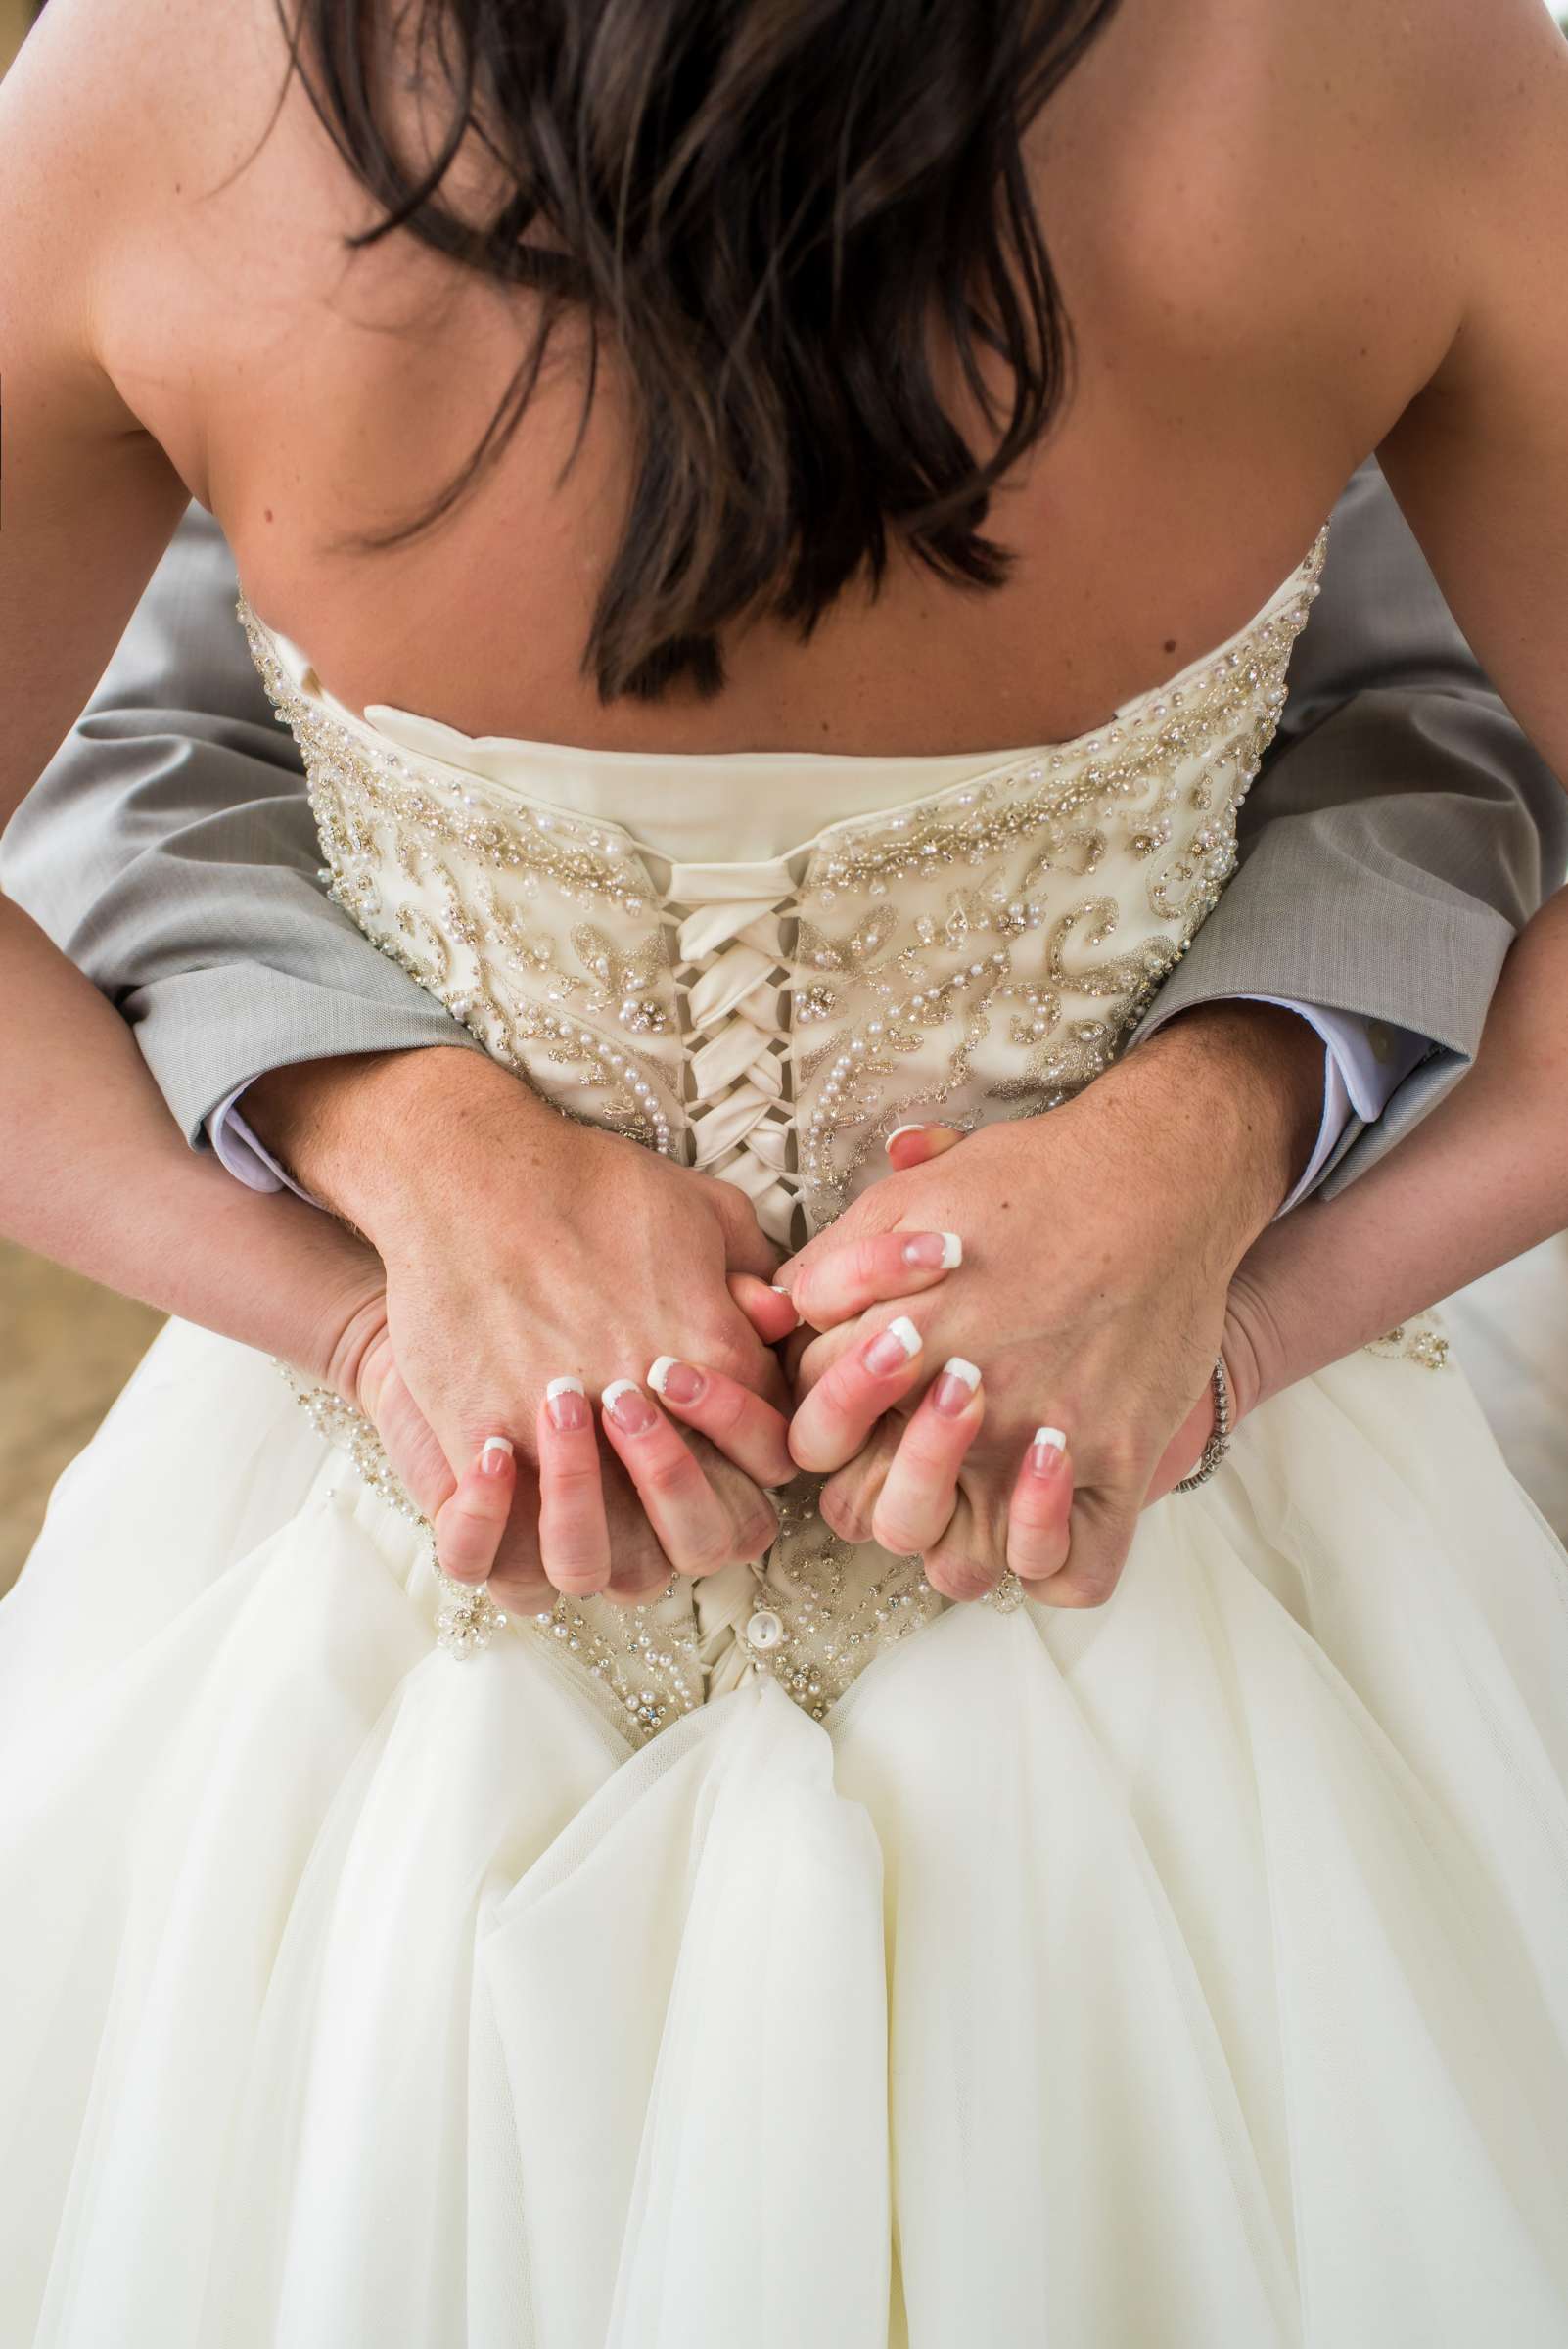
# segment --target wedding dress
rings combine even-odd
[[[501,1625],[435,1574],[429,1541],[361,1421],[244,1348],[173,1323],[58,1489],[35,1553],[0,1613],[0,2340],[19,2349],[1561,2349],[1568,2340],[1568,1561],[1512,1480],[1438,1330],[1419,1324],[1283,1394],[1249,1420],[1213,1482],[1151,1507],[1109,1604],[1053,1612],[1007,1582],[986,1602],[947,1605],[909,1561],[833,1539],[798,1484],[774,1553],[626,1609],[588,1599]],[[742,1186],[770,1234],[798,1240],[876,1179],[895,1125],[1038,1114],[1095,1079],[1220,895],[1324,553],[1321,539],[1255,620],[1222,648],[1074,744],[992,756],[638,755],[465,735],[386,704],[355,714],[240,600],[259,672],[304,750],[332,893],[355,922],[550,1099]]]

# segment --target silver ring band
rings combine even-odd
[[[1230,1400],[1227,1376],[1222,1357],[1217,1359],[1212,1378],[1215,1405],[1215,1423],[1196,1469],[1172,1489],[1177,1493],[1191,1492],[1207,1482],[1213,1476],[1229,1450],[1231,1433]]]

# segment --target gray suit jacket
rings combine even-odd
[[[1375,467],[1363,467],[1336,514],[1322,594],[1295,654],[1286,722],[1242,814],[1242,867],[1138,1033],[1179,1009],[1238,992],[1279,995],[1415,1031],[1434,1046],[1370,1132],[1349,1132],[1329,1187],[1351,1178],[1439,1098],[1469,1063],[1506,946],[1568,863],[1568,799],[1523,739],[1473,661]],[[296,745],[273,718],[235,617],[236,574],[217,525],[193,504],[84,714],[0,843],[0,884],[121,1009],[186,1135],[200,1143],[208,1116],[241,1084],[269,1068],[331,1055],[475,1039],[327,900]]]

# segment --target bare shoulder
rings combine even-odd
[[[1084,314],[1098,307],[1122,336],[1148,330],[1171,351],[1222,350],[1258,384],[1273,373],[1304,386],[1343,380],[1350,392],[1345,428],[1365,447],[1438,364],[1462,305],[1464,216],[1507,180],[1513,204],[1552,171],[1549,86],[1568,69],[1568,48],[1542,0],[1122,0],[1101,36],[1034,132],[1047,218],[1066,225],[1056,244],[1084,290]],[[1556,152],[1568,157],[1560,119]]]
[[[119,381],[119,352],[140,340],[124,333],[126,320],[142,314],[155,325],[184,248],[177,228],[180,207],[218,187],[262,140],[283,80],[288,47],[273,0],[240,0],[220,8],[186,0],[51,0],[0,88],[0,207],[31,317],[53,308],[61,328],[121,392],[134,416],[141,414],[133,386]],[[23,230],[18,251],[13,224]]]

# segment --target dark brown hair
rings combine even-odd
[[[1024,172],[1021,134],[1108,21],[1118,0],[405,0],[420,91],[435,92],[447,126],[430,167],[409,172],[385,120],[391,0],[300,0],[294,24],[278,0],[295,71],[335,146],[386,216],[346,243],[354,252],[402,227],[461,266],[541,295],[537,331],[466,466],[405,524],[345,542],[360,553],[391,548],[435,528],[509,442],[536,385],[554,327],[571,304],[587,313],[590,358],[573,464],[593,398],[601,327],[607,328],[632,392],[636,464],[623,531],[599,595],[581,667],[605,703],[623,695],[652,701],[687,672],[705,700],[725,682],[716,634],[730,620],[763,611],[799,625],[801,640],[864,564],[880,586],[891,525],[938,576],[983,588],[1003,584],[1013,550],[979,533],[993,484],[1045,431],[1066,393],[1070,335]],[[976,340],[1007,360],[1015,387],[1005,432],[982,464],[936,398],[926,342],[934,319],[947,330],[983,414],[997,419],[976,361]],[[487,221],[468,221],[440,200],[441,183],[467,138],[477,138],[507,194]],[[551,244],[521,242],[536,222]]]

